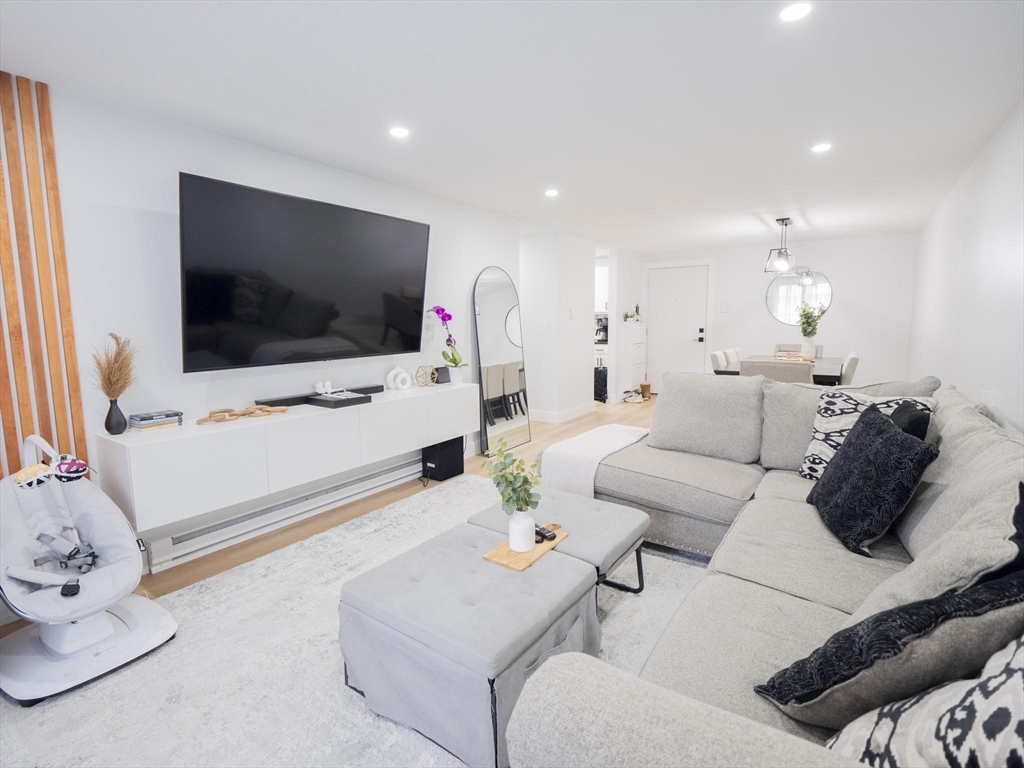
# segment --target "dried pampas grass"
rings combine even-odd
[[[96,385],[110,401],[118,399],[134,381],[136,351],[129,340],[111,332],[108,337],[114,342],[105,344],[102,353],[94,352],[93,357]]]

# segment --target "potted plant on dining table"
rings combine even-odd
[[[801,302],[799,309],[799,321],[802,337],[800,354],[803,359],[813,361],[816,356],[815,338],[821,317],[825,314],[826,308],[821,304],[816,309],[805,302]]]

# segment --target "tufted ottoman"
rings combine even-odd
[[[571,534],[555,547],[555,551],[587,562],[597,570],[598,582],[624,591],[636,593],[643,591],[643,578],[641,545],[650,520],[646,513],[635,508],[555,490],[542,488],[540,505],[531,514],[539,524],[558,523]],[[509,517],[502,511],[499,503],[470,517],[469,523],[507,534]],[[631,587],[608,580],[608,576],[635,551],[638,587]]]
[[[522,573],[482,560],[484,554],[507,539],[507,535],[465,522],[345,583],[341,591],[339,637],[345,664],[346,684],[364,695],[372,711],[417,730],[471,766],[508,766],[504,729],[527,678],[547,657],[570,650],[598,655],[601,635],[596,613],[596,573],[593,565],[553,550]]]

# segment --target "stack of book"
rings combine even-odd
[[[139,414],[133,414],[129,416],[129,425],[131,429],[140,430],[146,430],[169,426],[178,426],[182,424],[182,412],[173,410],[164,410],[166,411],[151,412]]]

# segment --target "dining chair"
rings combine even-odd
[[[725,350],[728,365],[729,364],[737,363],[740,359],[740,352],[739,348],[731,348]]]
[[[754,361],[740,360],[740,375],[745,376],[751,376],[760,375],[776,381],[792,383],[813,383],[813,372],[814,364],[810,362],[766,361]]]
[[[500,412],[506,419],[510,418],[507,414],[507,409],[504,404],[504,377],[502,364],[483,366],[483,372],[484,412],[490,426],[495,426],[495,411]]]
[[[528,396],[526,384],[525,369],[522,361],[520,361],[519,374],[519,381],[520,391],[523,401],[528,409],[528,401]]]
[[[517,360],[509,363],[505,363],[503,367],[503,394],[505,401],[505,405],[513,419],[517,410],[521,414],[525,415],[525,411],[519,394],[521,390],[520,383],[520,369],[522,366],[522,361]]]
[[[725,351],[715,351],[711,353],[712,364],[713,370],[717,371],[726,368],[728,364],[726,353]]]
[[[795,353],[799,353],[801,349],[802,345],[798,344],[775,344],[775,356],[786,352]],[[815,359],[820,360],[823,356],[823,345],[815,345]]]
[[[854,351],[850,351],[843,362],[840,373],[840,385],[848,385],[852,383],[857,366],[859,362],[859,355]]]

